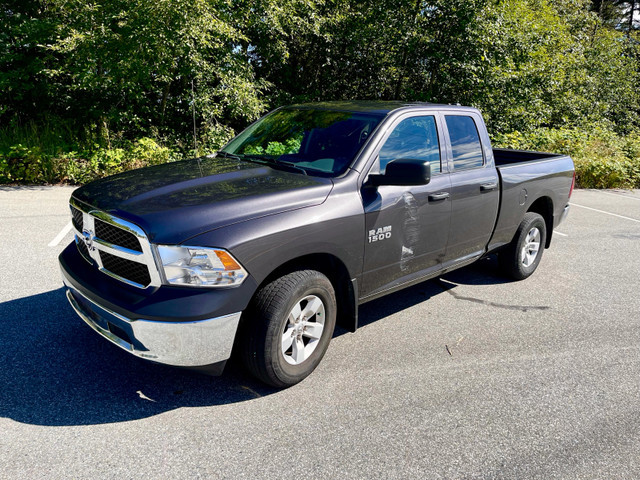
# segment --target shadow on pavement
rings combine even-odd
[[[0,372],[0,416],[24,423],[55,426],[100,424],[127,421],[144,418],[177,408],[232,403],[249,400],[278,391],[258,382],[233,365],[220,377],[211,377],[186,370],[153,364],[137,358],[104,340],[83,323],[69,305],[62,288],[45,293],[18,299],[0,304],[0,363],[4,366]]]
[[[211,377],[185,370],[153,364],[134,357],[101,338],[80,320],[68,304],[61,288],[49,292],[0,303],[0,385],[0,416],[28,424],[55,426],[88,425],[128,421],[144,418],[182,407],[222,405],[246,401],[278,392],[251,377],[232,359],[221,377]],[[438,280],[428,281],[361,306],[359,318],[361,327],[393,314],[455,287],[455,283],[474,284],[502,283],[490,266],[479,265],[443,276],[447,283]],[[345,331],[338,328],[334,336],[341,336]]]
[[[458,285],[484,285],[508,283],[513,281],[506,278],[501,274],[498,267],[497,258],[493,255],[476,262],[464,268],[446,274],[440,277],[421,283],[367,303],[360,306],[359,313],[359,327],[362,327],[419,303],[444,292],[453,289]],[[336,329],[336,336],[347,332],[342,329]]]

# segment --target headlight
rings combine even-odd
[[[229,253],[221,249],[199,247],[158,245],[157,248],[159,253],[166,278],[169,284],[210,287],[240,285],[247,276],[247,272]]]

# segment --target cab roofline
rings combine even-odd
[[[356,113],[362,113],[377,114],[382,116],[386,116],[392,112],[399,110],[418,108],[458,109],[473,109],[473,107],[466,107],[459,105],[451,105],[426,102],[379,101],[353,100],[355,101],[331,101],[294,104],[280,107],[284,109],[305,109],[342,111]]]

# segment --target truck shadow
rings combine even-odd
[[[234,403],[254,399],[277,391],[258,382],[232,364],[222,377],[211,377],[186,370],[149,363],[132,356],[99,337],[79,319],[68,304],[63,288],[61,288],[41,294],[0,303],[0,385],[0,416],[24,423],[54,426],[87,425],[127,421],[153,416],[176,408]]]
[[[476,262],[464,268],[450,272],[440,277],[420,283],[392,294],[372,301],[360,306],[358,324],[360,328],[381,319],[449,290],[455,289],[456,285],[481,285],[500,284],[512,282],[501,274],[498,267],[497,258],[493,255]],[[337,328],[334,337],[347,333],[343,328]]]
[[[251,378],[233,358],[222,377],[210,377],[194,372],[150,363],[132,356],[100,338],[79,319],[68,304],[62,288],[49,292],[0,303],[0,384],[0,416],[28,424],[54,426],[89,425],[128,421],[145,418],[178,408],[229,404],[251,400],[279,392]],[[364,326],[443,292],[454,282],[484,284],[502,281],[485,268],[472,267],[446,276],[449,286],[445,287],[437,280],[426,282],[364,305],[360,308],[360,326]],[[345,331],[338,328],[334,336],[341,336]]]

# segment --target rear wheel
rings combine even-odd
[[[240,339],[244,363],[252,374],[267,384],[279,387],[291,386],[306,378],[318,365],[326,351],[334,331],[337,309],[334,289],[328,278],[319,272],[311,270],[302,270],[285,275],[271,282],[259,290],[247,312]]]
[[[545,247],[546,237],[546,224],[542,216],[533,212],[528,212],[525,215],[512,241],[506,248],[499,252],[498,257],[499,263],[501,268],[505,274],[515,279],[519,280],[527,278],[535,271],[539,264]]]

